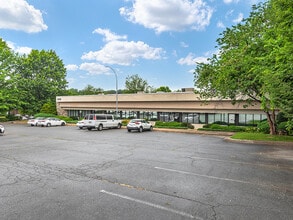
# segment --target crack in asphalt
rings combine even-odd
[[[13,182],[0,184],[0,188],[3,187],[12,185],[17,184],[22,181],[29,183],[33,183],[36,182],[41,183],[42,180],[46,182],[40,175],[44,177],[46,174],[46,178],[49,179],[48,174],[58,177],[80,182],[87,182],[91,180],[96,180],[126,188],[153,193],[174,198],[188,201],[202,205],[207,207],[213,212],[212,216],[216,216],[216,213],[214,209],[214,205],[208,204],[194,199],[155,190],[120,182],[114,179],[105,178],[101,176],[95,174],[94,171],[100,170],[99,171],[107,169],[113,166],[113,163],[119,160],[124,159],[132,155],[131,154],[97,165],[90,165],[88,164],[84,166],[84,169],[79,168],[75,169],[71,168],[62,168],[55,166],[51,166],[47,164],[38,164],[28,161],[18,160],[18,159],[2,155],[0,157],[9,161],[13,161],[12,166],[15,172],[11,172],[11,167],[1,165],[0,167],[4,167],[6,170],[4,176],[9,179],[13,179]],[[13,194],[9,196],[0,196],[0,198],[15,196]],[[42,183],[39,187],[43,187],[48,183]],[[35,171],[34,173],[28,171],[28,168]],[[30,191],[24,192],[29,193]],[[84,179],[87,178],[88,180]]]

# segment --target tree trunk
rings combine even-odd
[[[277,133],[276,124],[275,111],[273,110],[270,114],[270,111],[267,111],[265,112],[267,116],[267,119],[269,124],[270,130],[270,134],[272,135],[276,135]]]

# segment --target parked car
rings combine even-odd
[[[42,120],[40,120],[38,121],[38,125],[43,126],[41,127],[47,126],[45,127],[56,126],[65,126],[66,124],[67,123],[63,120],[61,120],[57,118],[46,118]]]
[[[142,131],[147,130],[152,131],[153,129],[152,123],[151,125],[148,121],[147,121],[143,119],[133,119],[127,124],[127,128],[128,132],[131,132],[133,130],[139,131],[140,132],[144,132]]]
[[[46,118],[44,117],[39,117],[31,119],[30,118],[27,122],[27,124],[28,124],[32,126],[38,126],[38,123],[40,120],[44,120]]]
[[[0,124],[0,134],[4,134],[5,130],[4,126]]]
[[[78,121],[76,125],[79,129],[81,129],[85,128],[85,125],[84,120],[80,120],[82,121]]]

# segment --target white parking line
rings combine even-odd
[[[229,160],[224,160],[211,158],[199,157],[193,156],[188,158],[199,160],[204,160],[220,162],[227,163],[231,163],[245,165],[258,166],[274,168],[282,168],[282,166],[274,165],[259,163],[254,163],[244,162]]]
[[[165,168],[157,167],[153,167],[156,169],[172,172],[174,172],[184,174],[195,176],[203,177],[213,179],[228,181],[233,182],[248,184],[261,185],[261,184],[254,183],[246,181],[232,179],[226,178],[217,177],[213,176],[206,175],[193,173],[184,171],[177,170]]]
[[[194,219],[203,220],[202,218],[196,217],[187,213],[180,211],[169,208],[155,204],[148,202],[133,198],[123,195],[103,190],[100,190],[100,192],[106,194],[117,197],[131,201],[139,203],[145,205],[162,210],[174,213],[175,214],[190,218],[190,219]]]

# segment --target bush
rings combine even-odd
[[[227,125],[211,124],[207,124],[209,125],[204,125],[203,128],[199,128],[198,130],[203,130],[216,131],[220,131],[235,132],[246,131],[247,127],[241,126],[236,126],[232,125],[228,126]]]
[[[181,129],[192,128],[192,129],[195,127],[190,124],[188,123],[175,122],[177,121],[167,122],[157,121],[155,125],[155,127],[160,128],[177,128]]]
[[[216,121],[212,124],[224,125],[228,125],[228,123],[226,122],[220,121]]]
[[[265,133],[265,134],[269,134],[270,132],[270,128],[268,123],[266,119],[265,121],[262,121],[258,123],[257,128],[258,132]]]

